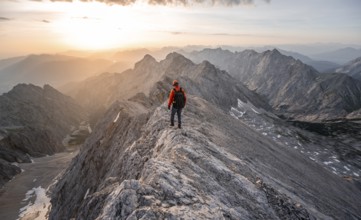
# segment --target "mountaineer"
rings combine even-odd
[[[172,84],[174,88],[171,91],[169,96],[168,107],[169,111],[171,108],[171,126],[174,126],[174,117],[177,112],[178,122],[178,128],[181,128],[181,113],[186,103],[186,96],[185,92],[183,88],[179,86],[179,84],[177,80],[174,80]],[[172,109],[171,107],[172,104]]]

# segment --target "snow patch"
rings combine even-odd
[[[25,199],[22,201],[26,202],[30,200],[30,198],[36,197],[34,203],[30,202],[24,207],[20,209],[19,214],[19,219],[26,217],[29,218],[36,220],[44,220],[48,219],[48,213],[50,209],[50,199],[46,194],[46,190],[40,186],[39,187],[31,189],[25,195]]]
[[[86,199],[89,193],[89,188],[88,188],[85,195],[83,199]]]
[[[17,167],[19,167],[19,164],[17,162],[13,162],[13,163],[10,164]]]
[[[120,116],[120,112],[119,111],[116,117],[113,122],[114,123],[116,123],[118,120]]]
[[[255,113],[260,114],[260,113],[253,108],[251,106],[251,108]]]
[[[87,128],[90,134],[91,132],[92,134],[92,130],[89,124],[88,124]]]

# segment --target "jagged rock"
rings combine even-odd
[[[358,202],[361,192],[359,187],[327,171],[319,165],[311,162],[298,153],[264,136],[231,116],[214,103],[190,95],[188,104],[184,112],[184,129],[175,129],[169,126],[169,113],[165,107],[165,103],[155,109],[147,107],[134,101],[116,102],[97,125],[93,132],[53,190],[50,219],[228,219],[356,219],[361,217]]]
[[[207,60],[214,64],[221,69],[228,71],[230,75],[244,83],[250,89],[267,98],[270,104],[277,112],[277,114],[289,119],[313,121],[316,120],[327,120],[340,118],[344,118],[350,113],[361,108],[361,82],[353,79],[343,74],[321,74],[311,67],[302,63],[301,61],[283,55],[275,49],[271,51],[260,53],[251,50],[247,50],[233,53],[229,51],[220,49],[206,49],[202,51],[188,54],[186,55],[197,63]]]

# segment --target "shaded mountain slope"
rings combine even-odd
[[[361,57],[358,58],[347,63],[341,67],[339,68],[335,68],[334,71],[338,73],[344,73],[351,76],[352,77],[356,79],[361,80]]]
[[[199,52],[194,52],[188,55],[195,63],[207,60],[219,67],[229,72],[233,77],[242,82],[250,89],[255,91],[266,98],[279,115],[289,118],[300,120],[326,120],[344,117],[350,113],[361,108],[361,83],[341,74],[320,74],[313,68],[304,64],[298,60],[283,55],[276,50],[260,53],[250,50],[235,53],[218,49],[206,49]],[[340,80],[344,83],[333,83]]]
[[[311,219],[318,218],[355,219],[361,216],[358,199],[361,194],[360,188],[327,171],[317,164],[310,161],[294,150],[281,145],[232,117],[217,106],[197,97],[190,96],[188,105],[184,111],[185,128],[181,130],[168,127],[168,113],[164,104],[154,110],[140,104],[140,98],[135,102],[116,102],[98,124],[94,131],[70,166],[53,189],[51,219],[178,219],[182,218],[213,219]]]
[[[29,156],[38,157],[53,154],[61,151],[65,149],[62,142],[66,135],[70,132],[72,128],[76,128],[82,121],[86,120],[86,112],[69,97],[64,95],[47,85],[43,88],[28,84],[18,84],[11,91],[0,96],[0,161],[8,165],[13,162],[31,162]],[[4,176],[7,181],[12,176]],[[7,172],[6,169],[0,172]]]

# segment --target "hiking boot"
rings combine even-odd
[[[174,123],[171,123],[170,126],[174,126]]]
[[[178,128],[181,129],[181,124],[178,124]]]

